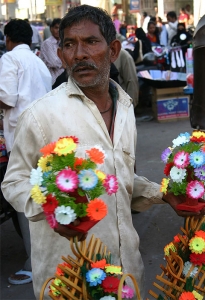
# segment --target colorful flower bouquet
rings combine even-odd
[[[78,140],[76,137],[70,136],[61,138],[57,141],[44,146],[40,151],[43,155],[39,160],[37,169],[32,169],[30,177],[30,182],[33,187],[31,190],[31,197],[37,204],[41,205],[46,216],[47,221],[52,228],[56,227],[58,223],[62,224],[79,231],[86,232],[98,222],[107,215],[107,205],[99,197],[106,192],[110,195],[117,192],[118,187],[117,178],[113,175],[107,175],[98,169],[97,166],[104,163],[105,157],[104,151],[99,146],[86,150],[87,158],[75,157]],[[80,219],[80,224],[76,226],[72,224],[76,219]]]
[[[192,136],[188,133],[181,133],[177,138],[172,141],[173,145],[165,149],[161,156],[162,161],[167,164],[164,169],[164,174],[169,178],[163,178],[161,185],[161,192],[165,193],[172,192],[176,195],[183,195],[185,203],[179,204],[177,208],[180,210],[194,211],[198,211],[202,209],[205,205],[204,203],[199,203],[198,200],[204,196],[205,190],[204,183],[205,185],[205,132],[199,131],[193,131]]]

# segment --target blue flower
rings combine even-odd
[[[98,181],[98,177],[92,169],[87,169],[89,170],[84,170],[80,171],[79,176],[78,174],[79,182],[79,188],[80,186],[83,190],[87,191],[92,189],[97,185]]]
[[[194,151],[194,152],[190,154],[189,158],[190,162],[191,165],[195,168],[201,167],[205,162],[205,158],[203,153],[199,151]]]
[[[191,135],[187,132],[183,133],[180,133],[179,136],[181,137],[185,137],[186,139],[186,140],[184,144],[189,142],[190,140]]]
[[[94,268],[90,270],[86,273],[86,281],[90,283],[90,286],[97,286],[97,285],[102,283],[102,282],[105,278],[106,277],[106,273],[102,270],[98,268]]]

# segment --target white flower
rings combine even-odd
[[[38,169],[32,169],[31,172],[30,177],[30,181],[31,185],[36,185],[40,186],[43,180],[43,175],[41,167],[36,168]]]
[[[184,267],[182,272],[185,277],[186,277],[189,271],[192,266],[192,263],[188,261],[186,263],[185,261]],[[198,271],[198,267],[194,267],[194,268],[190,274],[189,276],[191,277],[195,277],[195,275],[196,275]]]
[[[55,216],[58,223],[65,225],[67,225],[74,221],[76,219],[76,215],[73,209],[72,209],[68,206],[66,207],[63,205],[58,207],[55,210]]]
[[[183,178],[184,179],[186,175],[186,170],[184,169],[178,168],[175,166],[173,167],[172,167],[170,172],[170,176],[173,181],[178,183],[182,182]]]
[[[116,300],[116,298],[111,296],[105,296],[101,298],[99,299],[101,300]]]
[[[178,136],[177,138],[172,141],[173,145],[173,149],[174,148],[181,145],[185,143],[187,143],[187,137],[185,136]]]

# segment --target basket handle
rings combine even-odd
[[[130,277],[132,281],[135,288],[137,299],[140,300],[140,293],[139,288],[137,282],[135,278],[132,274],[128,273],[126,274],[125,274],[121,277],[118,289],[118,300],[122,300],[122,289],[124,282],[127,277]]]
[[[48,284],[51,280],[55,279],[55,277],[49,277],[44,283],[41,289],[40,293],[39,300],[43,300],[44,298],[44,293],[46,288]]]

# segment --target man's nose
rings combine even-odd
[[[76,47],[75,55],[75,59],[78,60],[83,60],[88,58],[88,52],[84,44],[82,43],[78,43]]]

